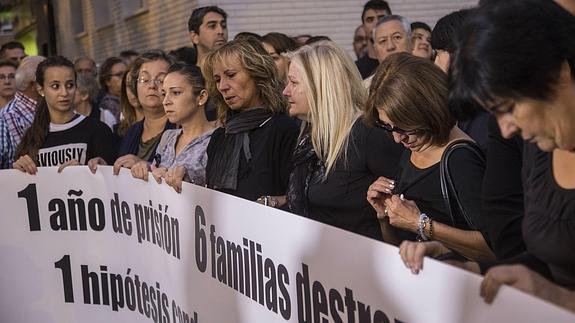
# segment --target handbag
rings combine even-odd
[[[458,149],[466,149],[473,153],[478,158],[482,164],[485,164],[485,156],[483,150],[474,142],[469,140],[461,139],[452,142],[447,146],[442,155],[440,162],[440,182],[442,195],[446,205],[449,215],[454,227],[456,214],[458,214],[463,217],[469,227],[473,230],[478,230],[462,205],[456,188],[448,167],[451,154]]]

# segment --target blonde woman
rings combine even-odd
[[[376,239],[381,240],[382,236],[376,213],[365,199],[365,195],[370,184],[380,176],[394,177],[402,148],[393,142],[382,129],[368,127],[362,120],[363,109],[366,99],[366,91],[362,84],[361,77],[353,62],[346,52],[331,41],[323,41],[302,47],[290,55],[290,63],[288,73],[288,84],[284,91],[290,102],[289,114],[303,121],[302,131],[299,143],[294,154],[294,170],[291,175],[287,198],[290,211],[331,225]]]
[[[217,107],[218,121],[224,126],[214,131],[207,149],[208,160],[206,168],[206,179],[208,187],[250,200],[254,201],[263,196],[277,196],[285,194],[291,166],[290,159],[297,136],[298,131],[296,123],[285,114],[287,103],[281,93],[284,83],[278,76],[277,69],[272,58],[264,49],[259,41],[251,39],[231,41],[209,54],[202,65],[202,71],[205,78],[209,94],[214,100]]]

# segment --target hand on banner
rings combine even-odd
[[[134,178],[143,180],[147,182],[148,180],[148,175],[150,168],[149,164],[146,161],[140,160],[131,167],[131,173]]]
[[[392,191],[395,187],[395,181],[384,177],[380,177],[370,185],[367,192],[367,199],[368,201],[376,211],[379,219],[381,220],[385,215],[385,200],[390,198]]]
[[[96,172],[98,164],[99,165],[107,165],[106,161],[102,158],[100,157],[97,157],[90,159],[87,164],[90,170],[94,175]]]
[[[256,202],[263,205],[275,208],[279,208],[286,204],[287,202],[287,197],[286,195],[278,196],[273,196],[265,195],[267,196],[262,196],[257,199]]]
[[[406,200],[399,196],[395,195],[385,200],[385,215],[389,216],[391,226],[412,232],[417,232],[419,220],[419,216],[421,213],[415,202],[408,200]]]
[[[37,167],[35,163],[29,155],[24,155],[19,158],[13,164],[13,168],[29,174],[33,175],[37,173]]]
[[[182,189],[182,182],[186,174],[186,170],[184,166],[180,165],[172,168],[169,168],[165,174],[164,177],[165,182],[170,186],[174,188],[174,189],[177,193],[181,193]]]
[[[131,167],[141,160],[140,158],[136,156],[131,154],[127,154],[117,159],[113,166],[113,171],[114,175],[118,175],[120,170],[120,168],[124,167],[125,168],[131,169]]]
[[[480,287],[480,294],[484,299],[486,303],[492,303],[501,285],[505,284],[570,310],[575,312],[575,293],[551,282],[535,272],[522,265],[503,265],[491,268],[485,276]]]
[[[402,260],[407,268],[410,269],[413,274],[418,274],[423,268],[423,260],[425,256],[435,257],[451,251],[439,242],[435,241],[427,242],[416,242],[404,240],[400,245],[399,252]]]
[[[57,172],[60,173],[64,170],[64,168],[68,167],[69,166],[77,166],[81,164],[75,159],[72,159],[60,165]]]
[[[160,184],[162,183],[162,179],[165,175],[167,171],[167,168],[165,167],[157,167],[153,164],[152,163],[151,168],[152,175],[158,184]]]

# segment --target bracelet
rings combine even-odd
[[[429,240],[433,240],[433,219],[430,218],[429,221],[429,237],[428,235]]]
[[[430,219],[425,213],[421,213],[419,218],[417,236],[418,234],[417,240],[420,241],[425,241],[429,240],[425,233],[425,229],[428,224],[430,220]]]

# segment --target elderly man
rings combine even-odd
[[[411,42],[411,30],[409,21],[404,17],[397,15],[390,15],[384,17],[379,20],[373,32],[374,46],[375,51],[378,62],[380,63],[393,53],[406,52],[411,53],[412,49]],[[364,85],[368,88],[371,84],[372,76],[364,80]]]
[[[8,103],[5,108],[0,111],[0,169],[6,169],[11,168],[16,150],[21,140],[34,118],[38,101],[41,98],[36,89],[35,74],[37,67],[45,58],[40,56],[29,56],[22,60],[21,64],[16,71],[16,87],[17,91],[13,100]]]

